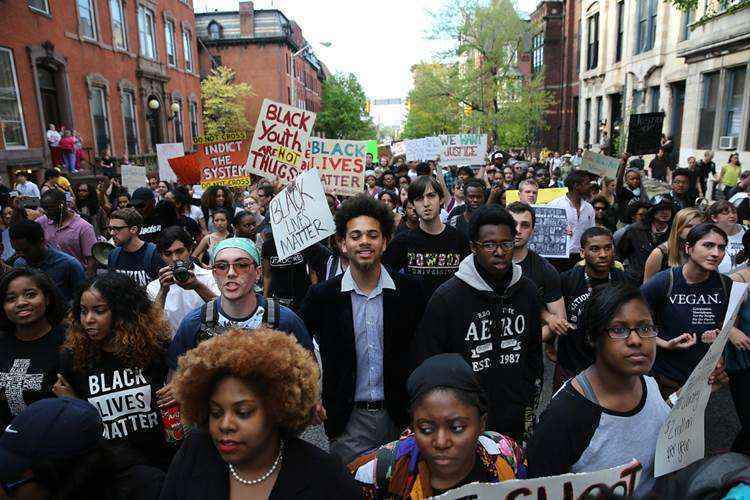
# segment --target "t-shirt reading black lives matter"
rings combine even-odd
[[[51,390],[56,380],[59,369],[59,349],[63,342],[65,329],[63,326],[58,326],[42,337],[32,341],[20,341],[12,333],[6,332],[0,333],[0,427],[0,433],[11,420],[29,405],[41,399],[55,397]]]
[[[268,259],[270,268],[270,280],[269,295],[276,298],[292,300],[295,305],[299,305],[311,284],[311,280],[308,271],[308,262],[304,254],[300,252],[294,254],[284,259],[279,259],[274,239],[270,238],[262,244],[262,259]]]
[[[543,257],[540,256],[533,251],[529,250],[526,257],[521,261],[516,263],[522,268],[522,275],[527,277],[532,280],[537,287],[539,296],[543,303],[548,304],[557,301],[562,297],[560,276],[556,269]]]
[[[383,263],[398,271],[403,270],[407,274],[420,280],[424,286],[426,292],[431,295],[437,287],[454,275],[464,257],[471,253],[468,239],[458,230],[446,224],[443,231],[437,235],[428,234],[419,228],[400,234],[389,243],[383,258]]]
[[[120,250],[115,261],[115,252],[110,253],[108,267],[109,270],[116,271],[126,274],[132,278],[139,284],[144,287],[153,280],[158,278],[159,269],[166,266],[158,252],[155,248],[151,251],[151,258],[147,260],[148,250],[148,245],[155,245],[152,243],[145,243],[138,251],[130,253],[124,250]]]
[[[114,354],[105,352],[85,370],[79,371],[74,368],[72,353],[64,351],[61,356],[61,371],[79,398],[86,400],[98,410],[103,422],[105,439],[126,444],[145,458],[147,464],[162,467],[167,467],[173,454],[164,437],[161,416],[157,406],[156,391],[163,387],[168,371],[165,354],[160,355],[157,359],[144,369],[125,366]]]
[[[675,267],[658,273],[643,285],[641,289],[653,313],[655,322],[660,329],[659,337],[665,340],[670,340],[684,333],[691,333],[699,335],[696,344],[687,349],[671,350],[658,349],[653,368],[653,372],[678,382],[685,382],[692,371],[707,351],[709,345],[701,342],[700,335],[706,331],[721,328],[727,308],[731,283],[725,286],[719,272],[712,272],[706,281],[689,285],[683,276],[682,267]],[[669,272],[673,275],[672,292],[666,296],[669,285]]]

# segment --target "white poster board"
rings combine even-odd
[[[408,139],[404,141],[406,161],[424,161],[435,160],[440,153],[440,140],[436,137],[424,137],[426,138],[414,139]]]
[[[475,500],[552,500],[583,499],[589,496],[608,491],[629,498],[633,493],[639,482],[642,470],[642,466],[636,459],[627,464],[609,469],[589,473],[571,474],[532,479],[506,481],[494,484],[484,483],[473,483],[447,492],[434,498],[446,500],[470,499]]]
[[[440,145],[440,156],[441,164],[446,165],[464,166],[465,165],[484,165],[487,154],[487,134],[456,134],[452,135],[441,135],[438,137]]]
[[[159,179],[166,182],[174,183],[178,181],[176,174],[174,172],[170,166],[168,161],[170,158],[174,158],[184,156],[184,147],[183,143],[163,143],[156,145],[157,158]]]
[[[137,188],[149,186],[146,175],[146,167],[129,165],[122,165],[121,168],[122,185],[126,188],[131,195]]]
[[[584,151],[579,169],[600,176],[606,176],[615,179],[619,169],[620,161],[616,158],[601,154],[596,153],[589,151]]]
[[[705,457],[705,426],[704,422],[705,411],[712,390],[708,383],[708,378],[722,355],[740,305],[744,299],[748,284],[733,283],[727,310],[721,332],[691,374],[680,392],[680,396],[661,428],[657,442],[654,468],[655,478],[683,468]]]
[[[270,220],[275,244],[279,259],[283,260],[332,235],[335,231],[335,224],[325,196],[325,192],[318,169],[310,169],[300,175],[284,189],[272,199],[269,205]]]

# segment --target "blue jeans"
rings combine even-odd
[[[75,151],[63,151],[63,161],[68,171],[72,172],[76,172],[76,158]]]

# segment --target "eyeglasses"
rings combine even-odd
[[[131,227],[129,226],[107,226],[107,231],[112,232],[121,231],[119,230],[125,229]]]
[[[241,260],[233,263],[229,263],[224,261],[215,262],[213,266],[213,270],[218,274],[227,274],[230,268],[233,267],[237,275],[241,275],[249,273],[252,269],[254,265],[253,261],[247,260]]]
[[[617,340],[624,340],[628,338],[633,331],[641,338],[653,338],[658,336],[658,328],[653,325],[639,325],[638,327],[632,328],[621,326],[612,327],[605,330],[610,338]]]
[[[513,250],[514,246],[514,241],[505,241],[500,243],[492,242],[474,242],[474,243],[489,252],[495,252],[498,248],[506,252]]]

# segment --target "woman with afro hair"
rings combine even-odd
[[[161,500],[268,498],[273,499],[319,499],[335,497],[339,500],[360,498],[357,488],[344,467],[335,457],[296,437],[311,421],[311,409],[319,400],[318,384],[319,370],[315,358],[290,335],[264,327],[251,331],[235,329],[201,343],[182,357],[172,383],[176,397],[180,403],[183,422],[195,426],[170,465]]]
[[[74,299],[68,336],[62,348],[61,371],[53,390],[59,396],[77,397],[88,401],[100,412],[104,425],[104,437],[141,455],[143,464],[155,466],[166,470],[174,452],[165,439],[159,407],[173,404],[168,388],[164,388],[168,370],[165,358],[170,339],[170,326],[163,313],[150,302],[145,290],[126,274],[110,272],[88,280]]]

